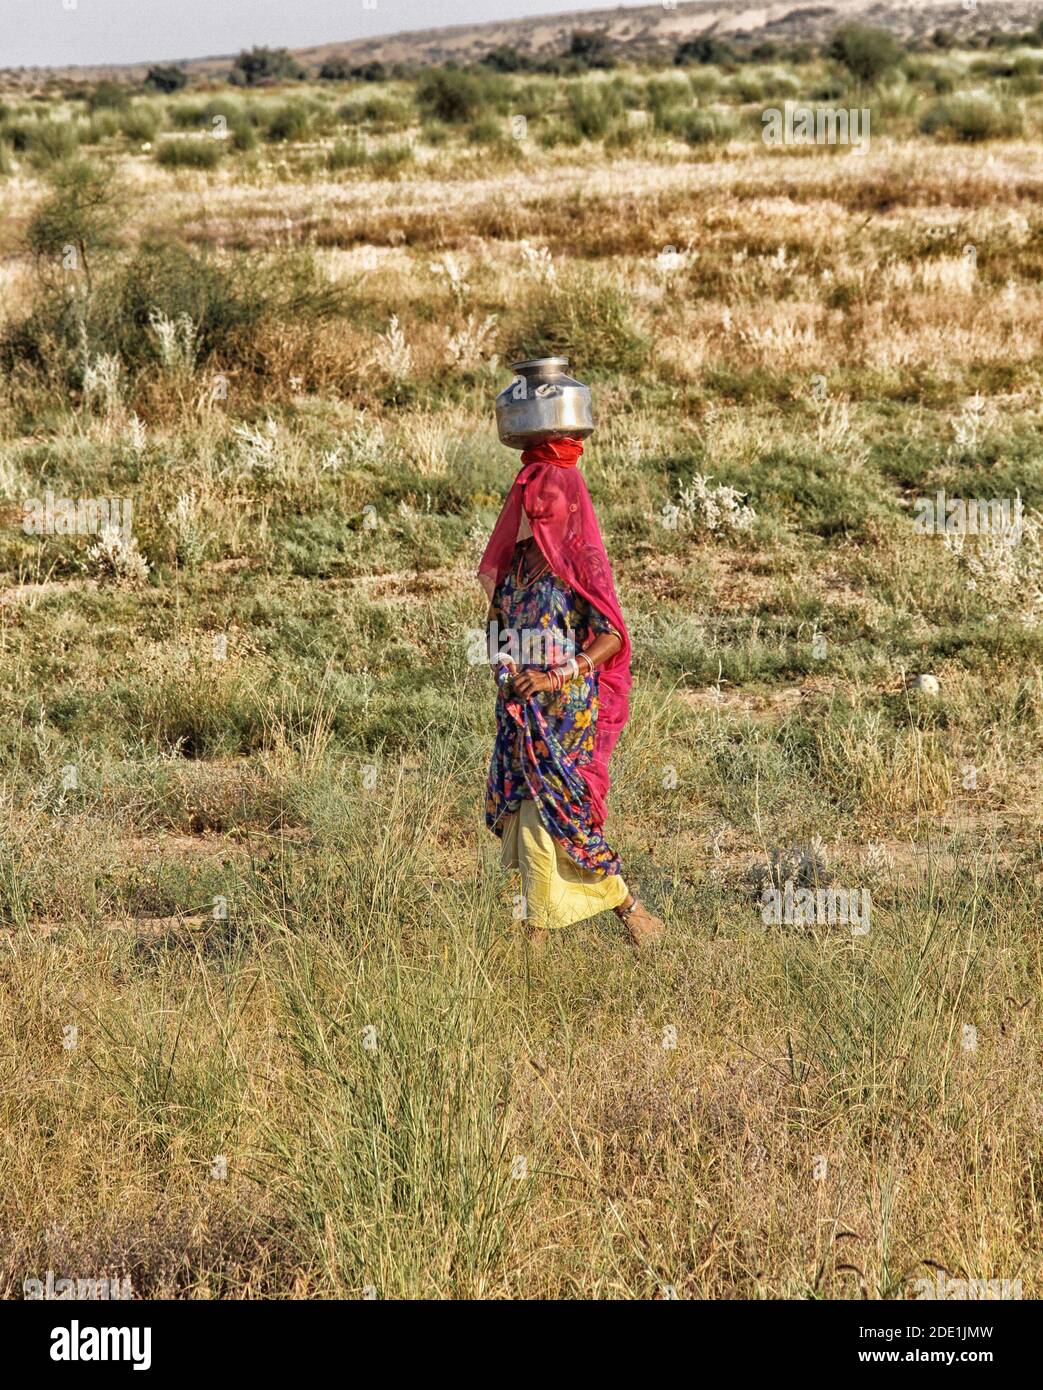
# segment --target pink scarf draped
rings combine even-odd
[[[623,647],[599,669],[599,708],[593,762],[578,769],[589,788],[593,823],[599,829],[604,823],[609,782],[608,762],[629,715],[631,641],[617,599],[612,574],[589,493],[576,464],[584,449],[581,439],[561,438],[535,445],[521,454],[522,466],[507,497],[481,561],[478,576],[489,599],[511,566],[522,515],[526,516],[538,546],[553,573],[605,615],[620,635]]]

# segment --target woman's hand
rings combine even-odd
[[[535,693],[549,691],[553,689],[550,676],[548,672],[536,669],[525,669],[514,676],[512,684],[513,692],[525,700]]]
[[[500,671],[505,669],[510,677],[514,677],[516,673],[516,663],[510,658],[505,655],[501,655],[497,661],[493,662],[489,667],[495,683],[500,686]]]

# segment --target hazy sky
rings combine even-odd
[[[408,30],[577,10],[614,7],[605,0],[0,0],[0,68],[39,65],[86,65],[197,57],[234,52],[254,44],[299,47]]]

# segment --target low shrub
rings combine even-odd
[[[200,130],[209,124],[206,112],[207,108],[199,102],[178,101],[170,104],[168,108],[168,117],[171,127],[176,130]]]
[[[308,105],[300,101],[290,101],[283,104],[272,113],[267,123],[266,136],[271,142],[295,142],[305,140],[311,132],[313,117],[313,112]]]
[[[82,142],[91,145],[101,144],[108,140],[113,139],[121,133],[122,125],[120,115],[114,111],[102,110],[90,117],[85,131],[82,137]]]
[[[481,146],[494,146],[503,142],[505,134],[503,124],[494,117],[487,116],[473,123],[467,128],[466,137],[468,143]]]
[[[131,89],[127,83],[108,81],[102,81],[96,87],[88,100],[88,109],[92,114],[100,109],[123,110],[128,108],[131,102]]]
[[[829,55],[842,63],[859,82],[874,83],[897,66],[902,54],[901,48],[893,36],[884,30],[855,23],[842,25],[835,33],[828,47]]]
[[[137,104],[126,110],[120,118],[120,129],[127,138],[139,142],[151,142],[155,138],[160,126],[160,119],[156,110],[151,106]]]
[[[169,139],[160,142],[155,153],[156,161],[164,168],[186,168],[206,170],[214,170],[222,159],[222,142],[208,135],[199,138]]]
[[[80,132],[78,126],[71,121],[42,120],[29,124],[26,148],[30,160],[36,168],[46,168],[52,164],[67,160],[75,154],[80,143]]]
[[[1016,136],[1021,133],[1023,122],[1020,112],[1014,106],[1002,105],[985,94],[968,93],[935,101],[924,113],[919,126],[924,134],[944,137],[953,141],[975,142]]]
[[[601,139],[610,131],[624,113],[623,101],[618,90],[608,84],[591,81],[571,84],[568,95],[569,117],[578,135],[586,139]]]
[[[449,124],[468,124],[491,109],[505,109],[512,88],[506,80],[491,72],[474,73],[452,68],[433,68],[426,71],[417,84],[417,102],[422,113]]]
[[[415,155],[413,147],[406,143],[384,144],[370,154],[369,164],[374,173],[385,175],[397,174],[413,162]]]
[[[724,65],[733,61],[735,56],[733,51],[725,42],[710,35],[702,35],[692,40],[686,41],[680,44],[675,55],[675,63],[679,65],[698,64]]]
[[[237,151],[246,151],[253,150],[257,143],[257,136],[255,128],[246,115],[241,115],[228,124],[229,135],[233,146]]]
[[[689,106],[669,108],[657,114],[656,128],[692,145],[724,143],[736,136],[738,132],[738,123],[734,113],[718,108],[694,108]]]
[[[348,141],[340,140],[335,143],[326,155],[326,166],[329,171],[334,172],[364,167],[367,162],[367,153],[364,145],[358,140]]]
[[[608,372],[638,371],[647,361],[650,350],[649,339],[635,326],[630,299],[615,280],[601,272],[583,270],[567,275],[550,288],[542,288],[532,296],[520,311],[510,336],[514,357],[521,359],[562,354],[573,357],[585,370]]]
[[[105,266],[89,298],[72,300],[63,285],[41,291],[28,317],[10,326],[0,342],[0,362],[8,371],[18,362],[75,385],[84,354],[116,354],[130,375],[156,362],[156,338],[153,325],[157,312],[170,321],[191,321],[197,363],[217,357],[225,370],[256,362],[255,339],[267,326],[313,326],[346,314],[354,302],[349,286],[330,284],[309,252],[281,253],[275,256],[241,256],[228,263],[176,245],[149,241],[128,261]]]
[[[377,94],[358,98],[343,104],[338,111],[339,119],[346,125],[359,127],[364,125],[377,134],[407,128],[413,121],[413,111],[407,103],[389,96]]]

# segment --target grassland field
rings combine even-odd
[[[1043,50],[915,55],[870,88],[825,62],[327,84],[94,99],[58,85],[0,96],[0,1291],[19,1299],[27,1276],[129,1278],[136,1296],[199,1298],[912,1298],[930,1281],[1004,1281],[1040,1296],[1043,1163],[1041,953],[1043,170]],[[491,679],[466,653],[485,610],[473,571],[518,459],[497,442],[491,404],[517,357],[559,351],[593,388],[599,423],[583,461],[635,643],[633,718],[614,758],[610,829],[630,877],[671,926],[666,946],[639,957],[609,916],[526,951],[481,805],[493,724]],[[764,923],[759,891],[787,880],[871,893],[872,925]],[[871,111],[869,147],[764,144],[763,112],[791,102]],[[1019,536],[922,534],[916,508],[939,494],[1019,505]],[[131,538],[76,531],[111,498],[133,514]]]

